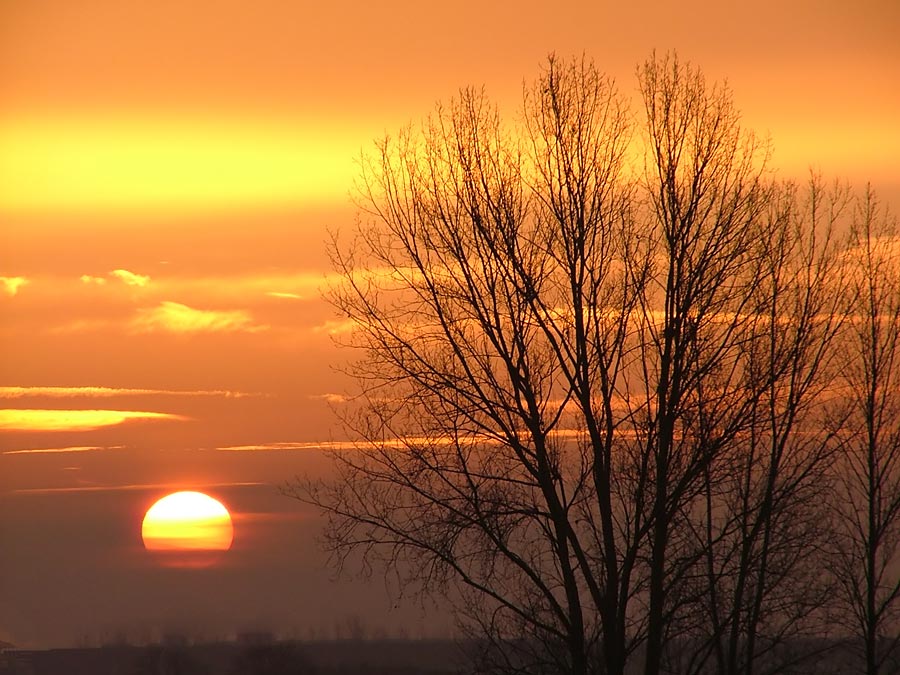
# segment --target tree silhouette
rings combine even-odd
[[[840,524],[837,534],[837,574],[844,602],[844,624],[861,637],[867,675],[896,671],[900,665],[896,653],[900,607],[900,550],[900,362],[900,244],[896,224],[880,208],[870,189],[860,201],[845,260],[853,311],[845,344],[847,357],[840,381],[843,386],[833,427],[841,442],[843,452],[839,480],[841,499],[835,505]]]
[[[827,605],[833,582],[821,573],[828,565],[820,544],[828,538],[829,512],[822,496],[827,492],[837,448],[832,435],[820,433],[828,413],[829,389],[840,367],[838,354],[847,308],[842,292],[839,240],[834,232],[849,204],[848,190],[838,187],[828,190],[815,175],[804,192],[789,184],[777,187],[769,196],[769,208],[756,249],[764,270],[753,291],[750,308],[755,320],[746,341],[752,378],[763,384],[763,392],[751,405],[748,432],[735,442],[723,466],[724,480],[707,482],[704,514],[695,519],[704,585],[700,585],[699,606],[688,606],[693,615],[704,617],[691,666],[681,672],[702,672],[711,653],[717,674],[753,673],[769,655],[791,640],[814,650],[822,647],[809,639],[827,632]]]
[[[359,553],[365,568],[386,564],[406,590],[445,594],[462,622],[484,645],[481,667],[506,672],[610,673],[755,672],[762,657],[827,616],[828,580],[807,568],[823,569],[823,489],[836,445],[821,430],[835,351],[845,315],[835,226],[843,197],[812,181],[804,207],[801,191],[766,174],[769,146],[741,127],[729,90],[673,56],[652,57],[637,71],[643,110],[636,116],[612,83],[587,60],[563,62],[551,57],[537,81],[526,87],[520,123],[508,128],[482,92],[468,89],[424,125],[384,140],[362,170],[363,215],[352,241],[334,240],[331,260],[343,279],[329,299],[353,328],[349,342],[361,356],[350,369],[360,385],[359,399],[342,418],[359,443],[354,452],[335,452],[335,480],[295,483],[288,492],[323,509],[328,517],[324,542],[340,563]]]

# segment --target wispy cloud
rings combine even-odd
[[[313,327],[313,332],[318,333],[326,333],[329,335],[337,335],[351,333],[359,324],[352,320],[347,319],[333,320],[328,320],[322,324]]]
[[[207,490],[243,487],[268,487],[270,483],[258,482],[227,482],[225,483],[188,484],[176,483],[157,483],[110,485],[87,485],[67,487],[39,488],[27,488],[12,490],[13,494],[41,494],[64,493],[97,492],[139,491],[160,490],[174,491],[185,490]]]
[[[441,438],[409,437],[382,440],[375,445],[362,441],[290,442],[279,442],[217,447],[217,450],[239,452],[278,451],[342,450],[370,449],[374,447],[385,449],[396,449],[400,450],[417,445],[437,445],[446,446],[452,444],[452,439],[448,437]]]
[[[48,331],[52,334],[63,335],[103,331],[115,325],[112,321],[105,319],[81,319],[67,322],[54,327]]]
[[[331,404],[342,404],[350,400],[348,396],[342,394],[329,392],[329,393],[310,395],[308,398],[312,400],[322,400]]]
[[[0,277],[0,286],[2,286],[4,292],[11,297],[16,295],[21,287],[29,283],[27,278],[18,276],[14,277],[4,277]]]
[[[238,302],[243,305],[259,301],[260,296],[285,300],[307,301],[320,299],[321,288],[340,283],[340,278],[321,272],[311,271],[265,272],[209,277],[187,277],[174,275],[154,278],[152,286],[161,297],[166,297],[183,299],[187,302],[212,302],[216,304]]]
[[[284,292],[270,291],[265,294],[271,297],[286,299],[295,299],[297,300],[302,299],[302,296],[296,293]]]
[[[264,396],[260,393],[225,390],[174,390],[131,388],[117,388],[97,386],[80,386],[76,387],[46,386],[19,387],[15,386],[0,386],[0,399],[13,399],[27,397],[69,398],[73,397],[104,398],[122,396],[146,396],[211,397],[239,398]]]
[[[89,431],[116,425],[133,420],[187,420],[185,416],[167,413],[140,411],[106,410],[58,410],[36,409],[0,409],[0,431]]]
[[[176,333],[219,332],[232,332],[236,331],[253,332],[264,330],[268,326],[256,324],[248,312],[241,310],[206,310],[196,309],[176,302],[162,301],[158,307],[138,310],[138,316],[131,322],[131,328],[139,332],[151,332],[160,331]]]
[[[3,455],[20,455],[43,454],[61,454],[123,449],[126,446],[73,446],[54,448],[41,448],[27,449],[11,450],[0,452]]]
[[[218,447],[217,450],[239,452],[270,451],[294,451],[311,450],[334,449],[347,449],[359,447],[358,444],[349,442],[275,442],[273,443],[267,443]]]
[[[299,451],[336,450],[357,450],[363,448],[372,448],[370,443],[352,441],[327,441],[323,442],[278,442],[216,447],[218,451],[237,452]],[[425,443],[424,439],[406,438],[408,439],[400,439],[386,440],[378,446],[387,449],[403,449],[416,442]],[[445,445],[450,443],[450,439],[442,440],[429,439],[429,442]]]
[[[150,276],[138,274],[124,269],[115,269],[110,272],[109,275],[117,279],[130,286],[143,287],[147,286],[151,280]]]
[[[502,443],[498,438],[486,435],[472,436],[456,439],[449,435],[443,436],[410,436],[382,439],[374,442],[345,440],[317,442],[276,442],[216,447],[220,451],[243,452],[300,451],[333,450],[341,451],[350,450],[406,450],[419,447],[445,447],[459,444],[465,446],[497,446]],[[551,431],[550,436],[563,440],[584,438],[586,432],[578,429],[559,428]],[[624,437],[633,437],[634,433],[628,430],[619,430],[619,434]]]

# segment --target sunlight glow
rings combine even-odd
[[[339,137],[326,138],[321,129],[304,128],[285,122],[274,123],[263,120],[169,119],[135,118],[92,119],[20,118],[0,120],[0,212],[129,211],[135,210],[179,213],[343,199],[356,170],[352,161],[358,153],[358,142],[350,144]]]

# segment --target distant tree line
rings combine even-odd
[[[636,109],[590,61],[549,59],[510,125],[480,90],[466,89],[422,125],[385,139],[363,164],[361,217],[352,239],[334,239],[331,260],[343,279],[328,298],[353,328],[345,342],[358,350],[350,372],[359,384],[358,396],[341,417],[359,448],[334,454],[336,476],[324,482],[297,481],[288,491],[327,513],[326,544],[339,563],[351,555],[364,566],[386,566],[405,592],[436,594],[451,602],[462,626],[484,646],[478,668],[487,672],[595,674],[824,672],[836,644],[845,651],[841,667],[871,674],[896,672],[900,578],[900,240],[895,222],[868,188],[861,196],[813,175],[805,185],[781,179],[769,168],[770,144],[742,127],[729,89],[673,55],[652,56],[638,71],[639,103]]]

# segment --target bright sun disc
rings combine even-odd
[[[142,524],[142,536],[145,548],[149,551],[178,552],[226,551],[231,547],[233,539],[233,526],[230,514],[221,502],[203,493],[192,491],[182,491],[167,495],[153,504],[145,514]]]

